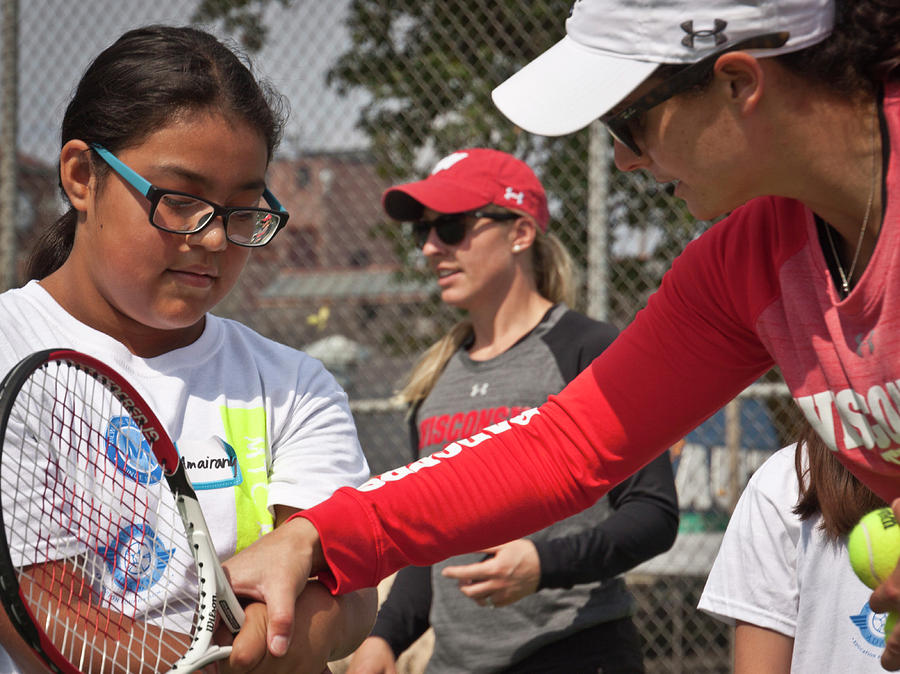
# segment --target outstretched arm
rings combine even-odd
[[[319,673],[326,662],[348,656],[366,637],[373,624],[377,607],[377,592],[373,589],[366,589],[337,597],[333,596],[319,583],[308,580],[312,571],[306,572],[303,579],[292,555],[263,558],[259,555],[235,556],[224,564],[229,575],[243,563],[255,564],[266,572],[256,589],[248,591],[239,584],[233,584],[236,594],[261,600],[269,598],[267,603],[258,602],[247,607],[245,625],[235,639],[229,664],[235,672],[260,669],[273,672],[284,670],[299,674],[303,672]],[[290,607],[282,606],[292,597],[269,591],[265,581],[280,574],[294,574],[299,596]],[[287,521],[299,510],[276,505],[276,529],[263,538],[274,537],[287,530]],[[284,624],[290,625],[289,647],[279,650],[284,644],[280,641],[269,641],[267,654],[266,636],[285,629]],[[301,535],[298,546],[301,550],[311,540]],[[296,619],[284,623],[284,611]],[[303,519],[295,519],[296,523],[305,523]],[[254,553],[258,552],[265,546],[258,546]],[[314,553],[309,559],[316,560]]]
[[[292,622],[290,594],[302,587],[309,572],[319,573],[319,580],[336,594],[372,585],[407,564],[426,565],[456,554],[485,549],[518,538],[585,509],[612,488],[652,460],[766,371],[773,362],[752,327],[760,301],[736,304],[730,294],[729,264],[711,265],[709,255],[696,247],[709,233],[689,246],[700,253],[683,254],[646,308],[612,345],[569,385],[541,407],[452,443],[437,453],[373,479],[357,489],[339,489],[331,498],[299,514],[316,528],[291,521],[240,553],[231,572],[239,572],[238,585],[262,598],[266,592],[283,595],[269,599],[278,603],[278,620],[269,645],[285,646]],[[255,557],[254,563],[238,562],[242,555]],[[736,239],[731,236],[722,247],[730,250]]]

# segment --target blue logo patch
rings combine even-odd
[[[861,637],[868,643],[877,648],[883,648],[885,644],[885,638],[884,628],[887,614],[881,613],[873,613],[867,601],[862,608],[859,614],[849,616],[851,621],[856,625],[859,630]]]
[[[115,464],[117,469],[129,478],[141,484],[154,484],[162,479],[162,467],[158,462],[141,430],[129,416],[119,416],[113,418],[108,425],[106,435],[106,455]]]
[[[143,592],[156,583],[162,576],[175,550],[166,548],[158,538],[152,527],[147,524],[133,524],[120,530],[116,536],[110,540],[106,547],[100,546],[97,551],[104,559],[116,582],[123,589],[130,592]]]

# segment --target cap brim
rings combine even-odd
[[[588,50],[567,36],[497,87],[492,91],[492,97],[499,110],[515,124],[526,131],[543,136],[560,136],[579,130],[606,113],[647,78],[660,65],[653,62],[613,57]]]
[[[472,210],[486,205],[490,200],[483,195],[471,191],[451,181],[432,178],[388,188],[382,196],[382,205],[389,218],[400,221],[418,220],[426,207],[440,213],[456,213]]]

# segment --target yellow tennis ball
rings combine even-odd
[[[848,538],[848,548],[851,565],[856,574],[864,584],[873,589],[882,583],[892,572],[900,559],[900,525],[889,507],[884,507],[866,514],[853,529]]]

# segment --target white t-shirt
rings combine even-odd
[[[320,362],[295,349],[265,338],[242,324],[207,314],[204,333],[192,344],[154,358],[137,358],[116,340],[85,325],[66,312],[36,281],[0,295],[0,374],[34,351],[55,347],[72,348],[94,356],[120,372],[148,402],[176,444],[196,490],[219,557],[225,560],[272,528],[274,505],[308,508],[327,498],[340,486],[359,486],[370,474],[360,447],[346,395]],[[9,670],[0,656],[0,673]]]
[[[818,528],[821,517],[817,515],[803,522],[791,511],[798,501],[799,487],[794,467],[795,445],[777,452],[753,474],[733,513],[698,606],[715,617],[732,624],[739,620],[773,630],[794,638],[791,672],[884,672],[879,662],[884,646],[884,614],[874,614],[867,603],[871,592],[855,575],[850,566],[845,540],[834,544]]]

